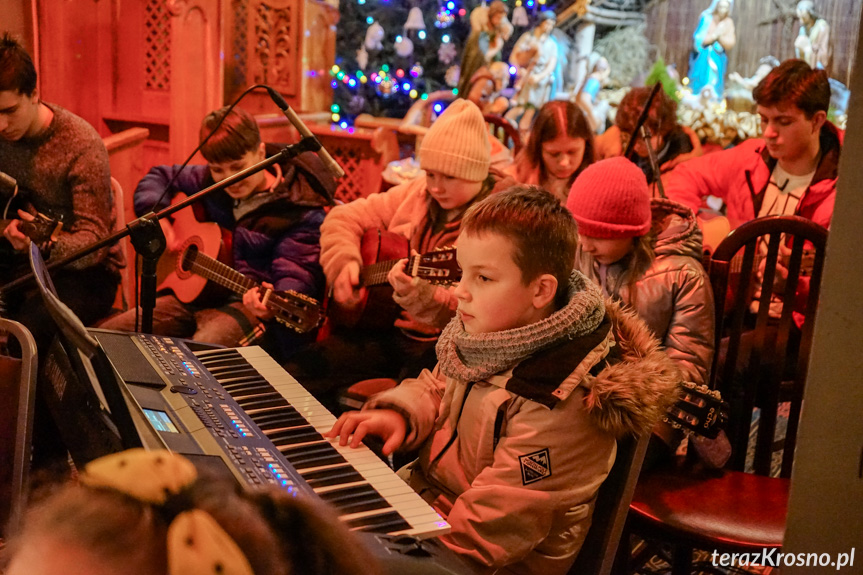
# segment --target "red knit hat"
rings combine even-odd
[[[650,195],[645,176],[641,169],[625,157],[613,157],[595,163],[589,166],[577,177],[572,186],[566,204],[577,222],[579,234],[589,237],[606,239],[636,237],[647,234],[651,227],[651,218]]]

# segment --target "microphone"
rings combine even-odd
[[[14,189],[17,185],[17,181],[12,177],[5,173],[0,170],[0,186]]]
[[[317,141],[315,137],[304,123],[299,117],[289,106],[285,100],[278,91],[268,86],[264,86],[268,92],[271,98],[280,109],[289,121],[298,131],[303,138],[311,138]],[[346,173],[318,141],[319,148],[316,152],[322,162],[335,179],[343,177]]]

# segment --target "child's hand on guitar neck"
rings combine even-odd
[[[405,269],[408,259],[402,259],[397,262],[388,273],[387,280],[394,290],[394,298],[397,303],[403,307],[408,307],[418,303],[423,305],[427,305],[435,301],[434,295],[438,287],[419,277],[413,277],[405,273]],[[418,255],[418,251],[412,250],[412,256]]]
[[[250,288],[243,296],[243,304],[251,313],[262,320],[266,321],[271,319],[275,316],[267,306],[267,301],[274,287],[273,285],[267,282],[262,282],[263,291],[257,287]]]
[[[19,209],[18,212],[19,219],[12,219],[2,233],[16,251],[24,251],[29,250],[30,238],[19,230],[19,223],[22,221],[33,221],[36,217],[24,211]]]
[[[333,283],[333,297],[338,304],[345,308],[354,308],[360,304],[365,294],[365,288],[360,287],[360,265],[356,262],[349,262],[343,268]]]
[[[396,295],[403,298],[408,296],[417,289],[413,278],[405,273],[405,267],[407,263],[407,258],[398,261],[387,274],[387,280],[394,290]],[[417,255],[417,251],[413,250],[411,255]]]

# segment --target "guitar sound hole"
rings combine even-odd
[[[185,272],[190,272],[191,268],[195,261],[199,250],[197,245],[191,243],[184,252],[182,260],[180,265],[180,269]]]

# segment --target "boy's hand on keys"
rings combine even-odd
[[[372,409],[361,411],[352,411],[342,414],[329,432],[324,435],[329,438],[339,437],[339,444],[343,446],[348,445],[353,448],[358,447],[364,438],[368,435],[378,436],[385,441],[381,452],[385,455],[389,455],[404,443],[407,427],[405,420],[398,412],[388,409]]]

